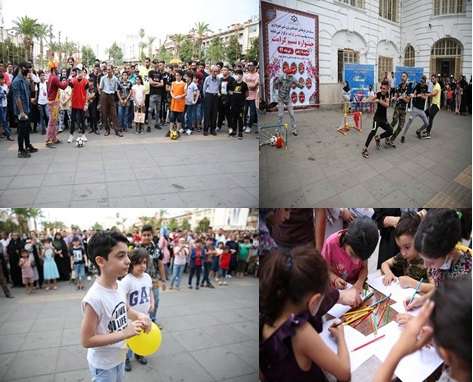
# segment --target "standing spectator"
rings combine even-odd
[[[102,77],[100,83],[100,87],[101,111],[103,124],[106,131],[105,136],[110,135],[110,124],[112,124],[116,136],[123,137],[119,130],[117,119],[116,111],[115,96],[118,92],[119,82],[117,78],[113,74],[113,68],[110,64],[107,67],[107,75]]]
[[[31,111],[31,101],[30,103],[31,90],[26,78],[31,69],[31,64],[27,62],[22,62],[17,69],[18,73],[12,83],[14,115],[18,118],[18,158],[27,158],[31,156],[30,153],[39,151],[31,145],[30,140],[29,119],[28,115]]]
[[[118,96],[119,100],[118,113],[119,121],[123,131],[128,132],[129,112],[129,104],[131,96],[131,92],[132,84],[128,79],[128,74],[125,70],[122,74],[122,80],[119,85]]]
[[[36,86],[36,103],[38,107],[40,116],[40,121],[41,134],[44,135],[46,134],[46,127],[48,124],[49,119],[48,100],[48,85],[46,81],[46,77],[44,72],[41,70],[37,73],[39,74],[40,82]]]
[[[220,81],[217,76],[218,74],[218,69],[216,65],[211,66],[211,75],[206,78],[204,82],[202,91],[204,96],[204,110],[205,114],[204,119],[204,136],[207,136],[210,129],[210,134],[216,136],[216,123],[218,108],[218,96]]]
[[[235,80],[230,74],[228,66],[223,66],[222,71],[222,75],[220,79],[219,93],[218,116],[217,127],[217,131],[220,131],[222,128],[222,124],[226,118],[229,134],[231,135],[233,131],[231,125],[230,102],[230,89],[234,87]]]
[[[75,126],[78,121],[79,125],[79,129],[81,134],[84,141],[88,141],[85,134],[85,108],[87,100],[87,96],[88,82],[84,77],[84,72],[81,70],[79,70],[77,76],[69,81],[69,85],[70,85],[72,89],[71,102],[72,109],[71,118],[71,126],[70,135],[67,141],[69,143],[73,142],[74,136]]]
[[[3,134],[9,142],[14,140],[11,137],[11,131],[7,117],[8,111],[8,94],[9,90],[8,86],[5,81],[5,75],[0,73],[0,122],[2,125],[3,130]]]
[[[250,134],[253,124],[258,124],[256,103],[258,99],[258,93],[260,82],[259,74],[256,70],[256,64],[253,60],[248,63],[248,72],[244,74],[243,81],[248,85],[248,95],[246,99],[244,115],[246,128],[245,132]],[[249,110],[249,117],[247,121],[246,118],[248,115]]]
[[[235,137],[238,132],[238,138],[243,139],[244,114],[245,104],[245,100],[248,95],[248,88],[247,84],[243,80],[243,73],[241,69],[237,69],[235,72],[236,76],[236,80],[230,88],[231,100],[230,111],[231,109],[231,131],[230,135]]]

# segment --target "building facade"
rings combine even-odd
[[[341,101],[341,83],[343,79],[343,68],[346,63],[369,64],[375,65],[375,89],[386,73],[390,74],[398,66],[409,66],[422,67],[425,74],[433,73],[458,77],[463,74],[469,79],[472,73],[471,67],[472,41],[471,13],[472,9],[471,0],[282,0],[271,0],[270,3],[296,10],[319,15],[319,58],[320,104],[333,104]]]

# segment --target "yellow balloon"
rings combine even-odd
[[[137,335],[128,339],[127,344],[132,351],[136,354],[143,356],[148,356],[156,352],[160,347],[162,340],[161,332],[158,326],[153,322],[151,329],[149,333],[145,333],[144,331]]]

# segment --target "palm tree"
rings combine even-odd
[[[51,59],[52,58],[54,58],[54,54],[57,53],[58,55],[59,62],[62,62],[62,56],[63,48],[61,43],[57,42],[51,42],[49,46]]]
[[[36,38],[39,40],[40,46],[40,67],[43,68],[44,66],[44,39],[50,35],[49,26],[45,24],[39,24],[38,26]]]
[[[38,30],[40,25],[36,19],[31,18],[27,16],[23,16],[18,18],[14,22],[14,27],[13,29],[23,37],[23,41],[25,48],[25,60],[33,59],[33,45],[34,47],[33,39],[38,36]]]
[[[140,38],[139,49],[139,55],[140,59],[142,58],[144,49],[146,47],[146,43],[144,43],[143,38],[144,40],[145,32],[143,28],[140,28],[138,34]]]
[[[65,44],[64,42],[62,48],[65,53],[68,57],[72,55],[73,53],[77,51],[77,45],[75,42],[66,40]]]
[[[152,36],[148,36],[148,44],[147,42],[148,48],[148,57],[150,57],[152,59],[153,56],[152,49],[153,44],[156,39],[156,37]]]
[[[184,42],[185,36],[182,34],[175,34],[170,37],[171,41],[173,41],[175,46],[174,53],[174,58],[179,58],[180,56],[180,50],[183,40]]]
[[[194,55],[199,58],[201,57],[201,48],[203,39],[207,33],[211,33],[211,31],[209,28],[209,24],[202,22],[197,22],[194,27],[193,31],[195,35],[196,44],[195,46],[197,50],[197,56],[195,53]]]
[[[37,218],[42,217],[41,209],[37,208],[12,208],[12,213],[16,218],[20,227],[22,233],[25,233],[29,231],[28,226],[28,219],[32,218],[34,222],[35,230],[37,230]]]

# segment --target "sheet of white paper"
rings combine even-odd
[[[404,307],[404,306],[403,302],[396,302],[396,303],[391,305],[391,309],[392,308],[399,313],[406,313],[416,316],[419,314],[420,310],[420,308],[414,309],[416,310],[406,311],[406,310]]]
[[[345,338],[350,355],[351,372],[355,370],[368,359],[374,354],[368,348],[366,351],[360,349],[359,351],[354,352],[350,352],[350,350],[366,342],[366,337],[355,329],[345,324],[344,330]],[[327,344],[334,353],[337,353],[338,349],[337,345],[334,339],[330,335],[328,329],[335,319],[327,321],[323,323],[323,330],[320,334],[325,343]]]
[[[327,313],[334,317],[339,318],[351,309],[352,307],[348,305],[339,304],[335,304]],[[352,288],[353,287],[352,284],[348,283],[346,289]]]
[[[423,381],[434,372],[437,367],[441,365],[443,361],[438,355],[434,347],[429,348],[425,347],[420,350],[403,358],[398,365],[395,371],[395,375],[404,382]],[[367,346],[365,349],[369,347],[372,352],[382,361],[384,361],[401,334],[402,330],[397,323],[392,322],[378,330],[378,335],[385,334],[385,337]],[[367,337],[368,341],[373,338],[373,334]]]
[[[380,273],[376,276],[372,276],[368,275],[368,284],[380,292],[387,296],[387,295],[391,294],[391,299],[397,302],[401,302],[407,299],[411,298],[415,290],[414,288],[402,288],[398,281],[393,281],[390,285],[386,286],[383,283],[383,277]]]

